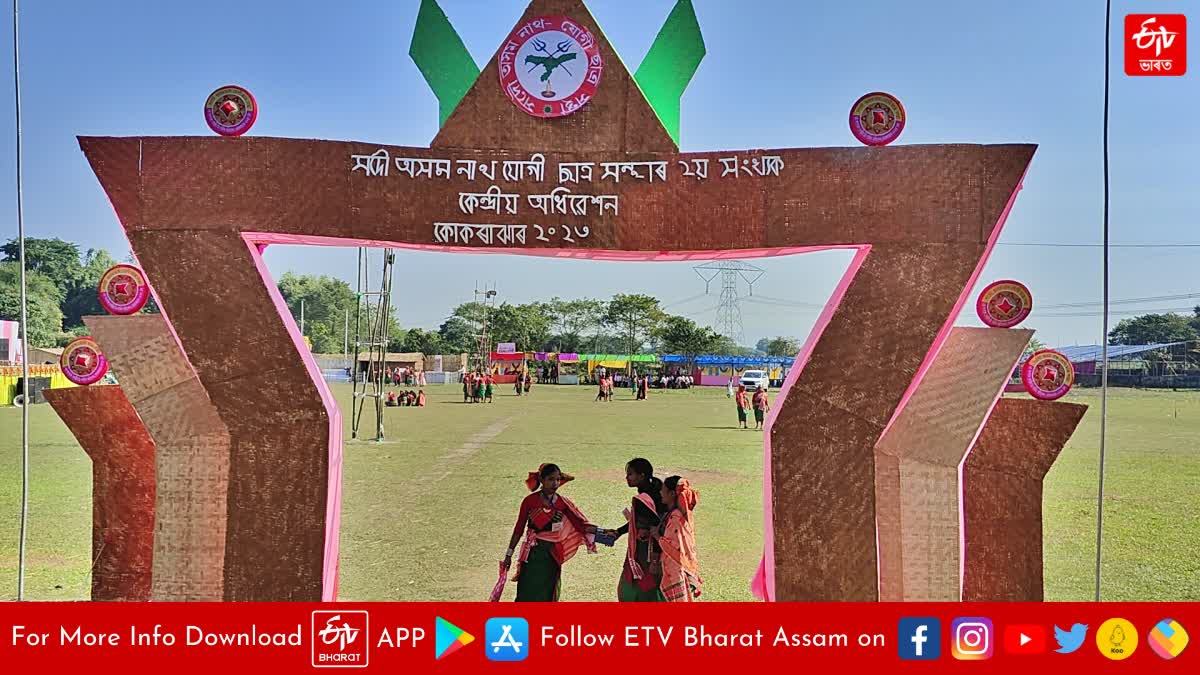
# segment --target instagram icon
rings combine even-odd
[[[951,634],[952,638],[951,652],[954,658],[960,660],[979,660],[990,659],[993,654],[993,626],[990,619],[978,617],[964,617],[955,619],[952,624]]]

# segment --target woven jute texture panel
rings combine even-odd
[[[1011,398],[1004,398],[998,402],[964,465],[965,563],[963,601],[1016,601],[1037,602],[1043,600],[1043,480],[1087,410],[1085,405]]]
[[[764,207],[741,208],[744,201],[722,193],[650,194],[662,208],[622,210],[624,222],[592,240],[616,250],[698,250],[745,245],[800,246],[842,241],[868,217],[879,224],[876,233],[862,229],[853,237],[874,245],[787,398],[782,402],[772,431],[777,598],[796,600],[876,600],[874,445],[968,281],[1031,152],[1029,147],[947,149],[902,147],[873,159],[861,150],[821,151],[825,165],[812,158],[814,179],[857,163],[863,172],[832,183],[866,193],[867,174],[900,161],[911,180],[906,197],[896,187],[893,218],[879,208],[890,201],[812,192],[779,193],[788,186],[759,187],[765,200],[812,210],[819,199],[821,211],[803,225],[772,225]],[[140,182],[145,196],[121,213],[135,251],[153,280],[189,358],[230,433],[232,455],[226,586],[227,599],[317,599],[322,548],[329,431],[315,384],[310,381],[275,311],[236,228],[214,228],[211,223],[229,220],[248,230],[429,243],[435,212],[396,193],[381,201],[364,195],[386,190],[378,182],[326,195],[335,178],[326,183],[306,158],[336,143],[266,140],[224,147],[206,141],[157,139],[153,160],[138,174],[135,164],[105,164],[123,141],[84,141],[106,187]],[[263,165],[275,166],[280,182],[261,187],[272,199],[227,181],[226,172],[256,174]],[[690,215],[709,227],[673,227],[658,215],[704,203],[722,219]],[[974,175],[975,189],[944,198],[919,179],[943,174],[953,184]],[[280,217],[295,202],[310,202],[314,194],[322,197],[320,224]],[[249,394],[260,387],[289,391],[287,401]],[[280,420],[280,427],[262,426],[261,420]],[[168,173],[156,170],[161,164],[179,167]]]
[[[881,601],[958,601],[961,595],[960,568],[961,525],[959,467],[1034,331],[955,327],[908,402],[876,447],[876,518],[879,542],[880,596]]]
[[[161,315],[83,317],[85,322],[103,350],[156,445],[156,527],[152,599],[160,601],[222,601],[229,462],[229,436],[207,395]]]
[[[151,599],[152,562],[155,521],[155,445],[120,386],[91,386],[46,390],[45,397],[91,459],[93,468],[92,495],[92,570],[91,599],[98,601],[146,601]]]

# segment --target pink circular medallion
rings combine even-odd
[[[988,285],[979,295],[976,306],[978,316],[987,326],[1001,328],[1010,328],[1019,324],[1028,317],[1032,309],[1032,297],[1028,288],[1022,283],[1012,280],[1001,280]]]
[[[108,366],[106,358],[100,350],[99,346],[91,337],[82,337],[74,340],[65,348],[60,359],[60,366],[64,374],[71,382],[81,385],[90,385],[101,380],[107,374]]]
[[[1067,394],[1073,386],[1074,376],[1074,367],[1066,356],[1054,350],[1041,350],[1031,355],[1022,367],[1021,378],[1026,391],[1031,395],[1041,400],[1056,400]]]
[[[236,85],[226,85],[211,93],[205,104],[205,118],[210,129],[223,136],[239,136],[247,132],[256,121],[258,110],[256,101],[252,94],[244,88]]]
[[[145,306],[149,296],[149,288],[141,270],[131,265],[119,264],[109,269],[102,277],[99,284],[99,301],[109,313],[119,315],[129,315],[137,313]]]
[[[903,130],[906,117],[904,108],[897,98],[884,92],[872,92],[863,96],[853,104],[849,117],[850,129],[857,140],[869,146],[882,146],[893,142]]]
[[[515,106],[531,116],[546,118],[562,117],[574,113],[585,105],[595,96],[603,70],[603,61],[596,39],[587,28],[564,16],[542,16],[531,19],[515,29],[504,43],[498,56],[500,86]]]

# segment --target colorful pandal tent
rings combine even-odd
[[[779,366],[790,367],[794,362],[794,357],[767,356],[702,355],[692,358],[681,355],[662,355],[659,359],[665,363],[681,363],[692,361],[699,367],[724,365],[738,367],[758,367]]]
[[[673,364],[694,363],[693,375],[698,385],[707,386],[725,386],[731,377],[736,378],[746,369],[757,369],[766,370],[771,380],[782,380],[784,376],[784,368],[790,368],[794,362],[793,357],[767,356],[703,355],[692,358],[681,355],[662,355],[661,359],[664,363]]]
[[[490,352],[490,359],[492,362],[501,361],[521,361],[525,360],[526,354],[521,352],[513,353]]]
[[[574,385],[579,384],[580,379],[578,366],[580,362],[579,355],[575,353],[549,353],[547,360],[557,362],[558,365],[553,369],[557,375],[557,384]]]
[[[532,357],[538,361],[546,362],[575,363],[580,361],[580,355],[576,353],[539,352],[538,352],[534,352]]]
[[[8,406],[12,404],[16,396],[22,393],[18,389],[17,384],[22,375],[22,370],[20,366],[0,366],[0,407]],[[56,389],[79,386],[67,379],[59,365],[31,365],[29,367],[29,377],[34,378],[46,378],[50,380],[49,389]],[[34,390],[31,384],[31,395]]]
[[[497,384],[512,384],[516,382],[518,372],[524,372],[524,362],[528,355],[523,352],[510,353],[490,352],[489,357],[490,370]]]
[[[621,354],[586,354],[578,354],[579,360],[587,362],[587,368],[589,376],[596,367],[612,369],[623,369],[627,367],[629,362],[650,364],[658,361],[657,355],[651,354],[639,354],[635,355]]]

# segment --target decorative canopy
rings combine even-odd
[[[658,358],[665,363],[693,362],[698,366],[714,366],[718,365],[739,366],[767,365],[790,366],[794,363],[794,357],[768,356],[741,356],[719,355],[705,355],[694,357],[689,357],[681,355],[663,355]]]

